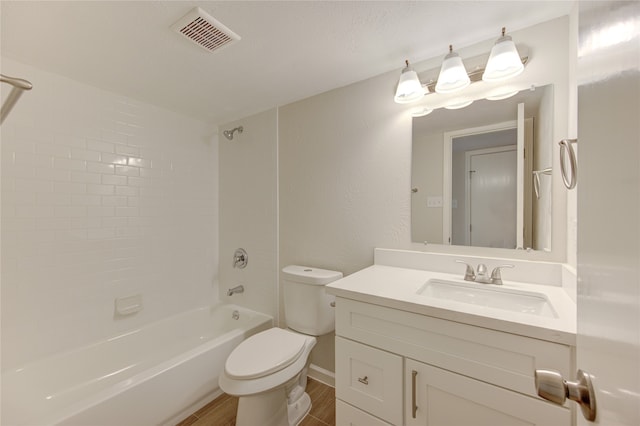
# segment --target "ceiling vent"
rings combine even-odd
[[[210,52],[213,52],[240,40],[242,38],[236,34],[204,11],[197,6],[170,27],[198,45]]]

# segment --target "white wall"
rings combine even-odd
[[[208,304],[216,300],[217,246],[217,142],[216,129],[184,116],[3,58],[2,73],[29,79],[35,87],[23,95],[1,127],[2,164],[1,169],[2,198],[1,219],[2,369],[8,368],[68,348],[80,345],[191,308]],[[114,315],[114,298],[142,293],[144,309],[131,317],[119,318]],[[3,100],[8,90],[3,83]]]
[[[219,141],[220,169],[220,298],[277,317],[278,309],[278,269],[277,166],[277,116],[278,112],[275,108],[262,113],[220,126]],[[249,262],[245,269],[233,269],[232,264],[233,254],[237,248],[244,248],[248,253]],[[243,125],[243,134],[236,133],[232,141],[227,140],[222,134],[222,130],[231,129]],[[246,292],[228,297],[226,293],[228,289],[243,284]]]
[[[410,239],[411,127],[410,108],[393,103],[393,95],[399,74],[399,70],[281,107],[279,117],[280,267],[292,263],[338,270],[347,275],[372,264],[374,247],[419,249]],[[531,55],[531,60],[521,78],[533,80],[537,85],[554,84],[554,110],[556,114],[553,130],[553,139],[561,139],[567,133],[568,91],[568,18],[563,18],[511,34],[516,41],[528,45]],[[562,188],[559,174],[555,174],[553,184],[553,254],[539,254],[543,259],[561,261],[566,260],[566,193]],[[471,254],[533,258],[538,254],[521,251],[440,246],[436,245],[425,249]],[[333,370],[332,339],[323,339],[314,350],[312,361],[323,368]],[[493,39],[459,51],[460,55],[471,57],[490,50]],[[419,71],[439,67],[441,57],[413,66]],[[556,165],[558,152],[553,153]],[[528,87],[525,80],[518,81]]]

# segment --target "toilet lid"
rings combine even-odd
[[[252,379],[262,377],[285,368],[297,360],[303,351],[306,340],[305,336],[282,329],[276,327],[256,334],[243,341],[235,348],[227,359],[225,366],[226,373],[232,378],[241,379]]]

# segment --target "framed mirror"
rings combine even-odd
[[[514,249],[518,248],[551,251],[552,193],[551,177],[553,129],[553,87],[548,85],[529,90],[524,90],[507,99],[492,101],[484,99],[458,110],[438,109],[426,116],[413,119],[411,235],[413,242],[421,243]]]

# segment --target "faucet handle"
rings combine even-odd
[[[501,268],[514,268],[514,264],[504,264],[506,265],[501,265],[494,268],[491,274],[491,276],[490,280],[491,284],[501,285],[503,284],[501,276],[501,271],[500,273]]]
[[[469,281],[475,281],[476,276],[474,270],[473,266],[461,260],[455,260],[456,263],[458,263],[466,265],[466,269],[465,273],[464,280]]]

